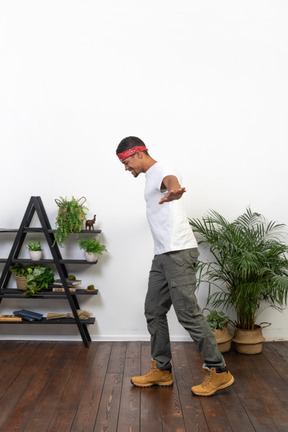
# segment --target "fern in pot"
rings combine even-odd
[[[56,220],[56,226],[55,239],[61,247],[69,243],[69,235],[72,233],[78,233],[82,230],[84,221],[86,216],[87,207],[83,206],[86,200],[85,196],[77,199],[72,196],[71,201],[66,198],[60,197],[60,199],[55,199],[55,201],[58,206],[58,212]]]
[[[212,259],[207,262],[199,262],[198,267],[199,274],[198,283],[207,282],[209,287],[207,304],[212,304],[214,308],[228,309],[232,308],[236,313],[234,342],[238,351],[243,352],[241,329],[245,330],[249,340],[248,345],[252,345],[252,334],[256,335],[257,345],[254,353],[261,352],[263,339],[261,325],[255,323],[259,315],[266,307],[271,307],[281,311],[283,306],[287,305],[288,285],[288,261],[287,257],[288,247],[282,239],[284,224],[278,224],[273,221],[267,221],[261,214],[253,212],[249,208],[233,222],[228,222],[223,216],[213,210],[201,219],[189,219],[189,222],[199,241],[199,245],[203,245],[210,249]]]
[[[28,247],[31,260],[36,261],[41,260],[42,256],[42,248],[41,241],[39,240],[37,241],[33,241],[27,242],[27,247]]]
[[[80,248],[84,250],[86,256],[86,260],[90,262],[95,262],[98,260],[98,256],[103,254],[103,253],[107,251],[106,247],[99,242],[98,240],[93,238],[94,239],[81,239],[78,241]]]

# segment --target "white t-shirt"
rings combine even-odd
[[[160,205],[159,201],[167,192],[167,190],[161,192],[161,185],[164,178],[169,175],[173,175],[177,177],[180,183],[179,175],[165,161],[161,161],[154,164],[146,173],[146,182],[144,194],[146,202],[146,210],[147,216],[154,242],[154,252],[156,255],[168,252],[192,248],[196,248],[198,246],[184,209],[182,199],[164,203]]]

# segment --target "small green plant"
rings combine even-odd
[[[209,325],[212,330],[217,329],[223,330],[226,326],[227,327],[229,321],[230,321],[228,316],[225,315],[223,311],[219,312],[216,310],[212,310],[206,317],[206,319]]]
[[[85,221],[87,207],[83,205],[86,200],[84,197],[77,199],[72,196],[72,200],[67,200],[67,198],[60,197],[60,200],[55,200],[59,208],[58,213],[56,220],[56,226],[55,239],[61,247],[69,243],[69,237],[70,233],[78,233],[82,230],[84,219]],[[79,202],[84,199],[84,202],[81,203]]]
[[[87,288],[87,290],[92,291],[96,290],[95,289],[94,285],[90,284],[92,285],[88,285]]]
[[[37,265],[30,265],[16,264],[10,267],[11,273],[21,277],[26,277],[26,286],[27,290],[24,292],[25,296],[29,297],[39,292],[43,289],[48,289],[50,285],[54,284],[54,274],[52,270],[46,267],[41,266]]]
[[[27,269],[28,267],[22,264],[15,264],[9,268],[10,272],[16,275],[17,276],[22,277],[26,277],[28,273]],[[33,267],[32,265],[31,267]]]
[[[76,276],[71,274],[72,275],[68,275],[68,280],[73,281],[77,280],[76,279]]]
[[[37,241],[31,241],[27,243],[27,246],[30,251],[41,251],[42,249],[41,243],[40,240],[39,241],[35,242]]]
[[[81,239],[78,241],[80,248],[81,249],[82,249],[89,253],[98,254],[103,254],[103,252],[107,252],[105,245],[102,245],[98,240],[94,239]]]

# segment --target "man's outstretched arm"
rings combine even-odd
[[[167,189],[167,194],[160,199],[159,204],[161,204],[175,200],[180,199],[185,191],[186,193],[186,188],[181,186],[176,176],[170,175],[163,178],[162,187]]]

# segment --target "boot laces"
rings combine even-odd
[[[151,376],[156,372],[157,368],[158,367],[154,366],[145,374],[145,377],[147,377]]]
[[[211,370],[210,372],[208,372],[204,379],[202,383],[202,386],[205,387],[209,386],[210,383],[213,379],[213,375]]]

